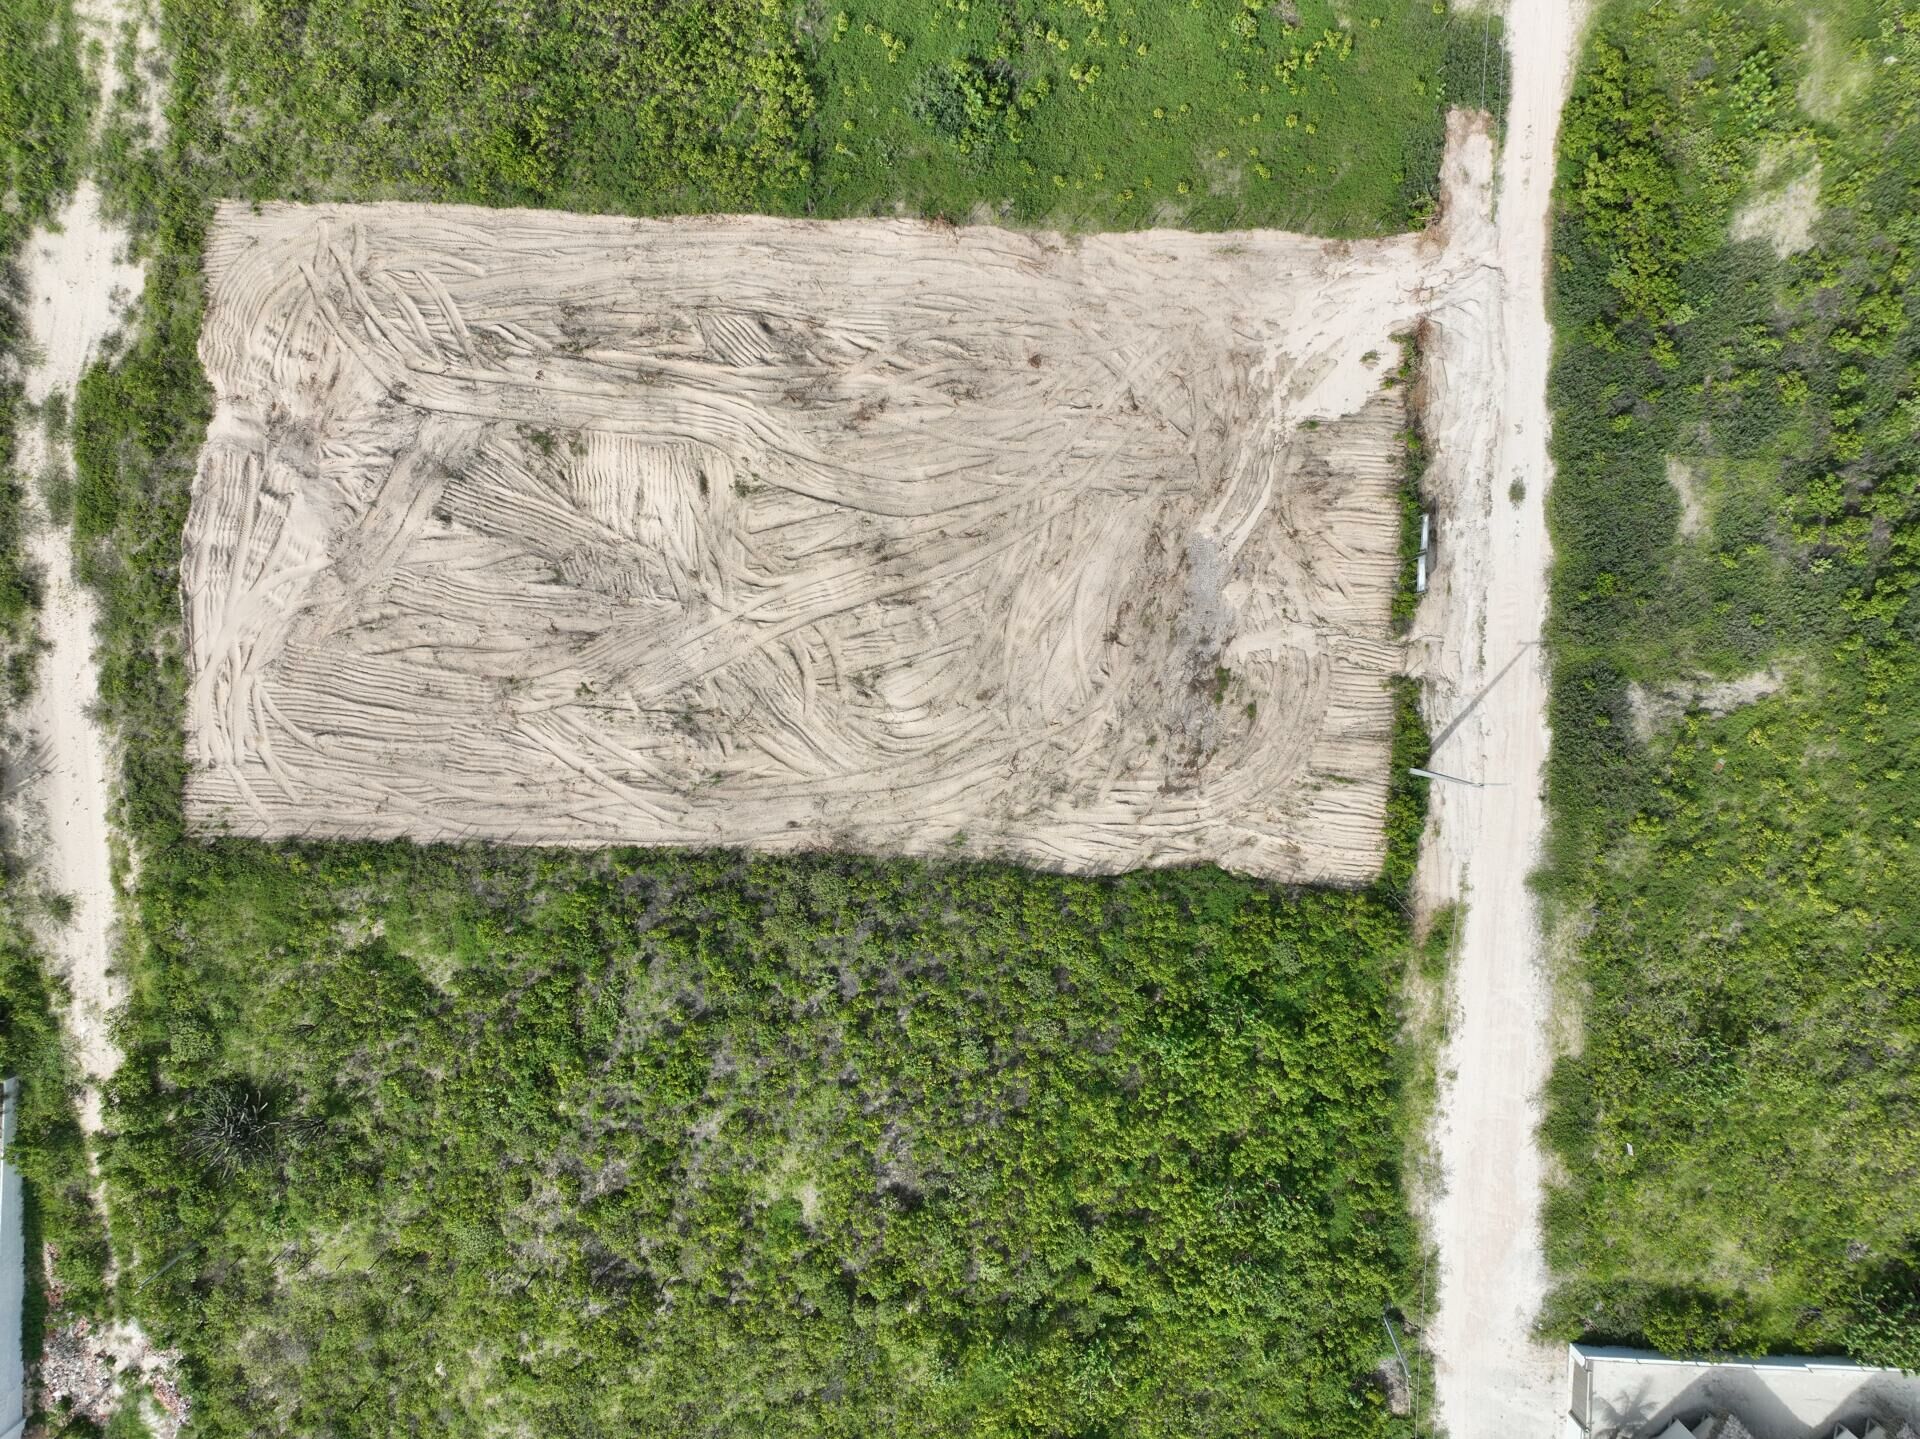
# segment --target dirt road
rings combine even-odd
[[[90,1134],[100,1123],[99,1084],[116,1069],[120,1056],[108,1032],[108,1013],[123,996],[110,971],[115,906],[108,843],[108,759],[101,733],[89,714],[98,691],[92,654],[94,610],[91,595],[75,581],[69,527],[50,523],[38,484],[29,485],[27,555],[45,579],[39,629],[46,644],[25,716],[26,750],[34,756],[33,775],[21,798],[26,850],[46,888],[71,900],[71,917],[42,934],[57,967],[67,978],[72,1002],[68,1020],[85,1082],[80,1119]],[[37,405],[56,392],[70,396],[102,340],[118,327],[120,309],[138,293],[140,271],[119,261],[125,238],[102,220],[94,187],[84,183],[59,218],[60,231],[36,234],[24,254],[29,330],[40,361],[25,374],[26,399]],[[36,476],[48,464],[69,465],[69,455],[50,455],[41,428],[29,424],[19,438],[23,472]]]
[[[49,469],[71,473],[70,443],[64,434],[53,443],[41,425],[28,420],[17,437],[18,468],[27,476],[26,555],[43,579],[43,605],[37,618],[44,649],[21,721],[21,754],[31,757],[13,809],[32,883],[71,902],[69,918],[41,927],[45,951],[67,982],[70,1002],[63,1017],[81,1072],[80,1122],[90,1137],[102,1126],[101,1088],[121,1062],[109,1025],[126,992],[114,969],[116,906],[109,841],[110,751],[93,714],[99,682],[93,657],[95,605],[74,574],[71,529],[49,516],[41,480]],[[71,399],[83,373],[141,293],[143,269],[126,261],[127,236],[102,215],[97,188],[83,182],[50,227],[34,232],[21,257],[30,359],[22,377],[26,402],[37,407],[55,394]],[[45,1397],[66,1396],[80,1413],[103,1426],[138,1387],[148,1391],[142,1410],[156,1439],[175,1439],[191,1409],[178,1390],[177,1353],[155,1349],[135,1321],[99,1326],[55,1308],[36,1373]],[[126,0],[96,0],[78,7],[84,31],[110,54],[130,25],[137,30],[144,53],[155,43],[150,28]],[[150,130],[159,134],[158,89],[149,85],[144,98]],[[103,114],[113,67],[102,64],[94,76]]]
[[[1540,654],[1549,549],[1542,505],[1549,478],[1546,378],[1552,342],[1545,306],[1548,218],[1559,113],[1569,82],[1578,24],[1574,0],[1520,0],[1506,10],[1514,82],[1490,250],[1494,263],[1477,283],[1462,287],[1435,316],[1428,414],[1439,429],[1440,579],[1417,621],[1429,686],[1435,769],[1498,787],[1434,786],[1434,828],[1421,867],[1425,901],[1465,900],[1466,912],[1455,973],[1454,1024],[1442,1063],[1443,1093],[1437,1144],[1445,1185],[1430,1207],[1442,1272],[1434,1335],[1440,1420],[1455,1439],[1556,1433],[1565,1399],[1558,1351],[1533,1344],[1529,1334],[1547,1283],[1539,1226],[1544,1168],[1536,1137],[1539,1094],[1550,1063],[1549,984],[1528,874],[1537,862],[1545,821],[1541,792],[1547,743],[1545,672]],[[1494,337],[1492,371],[1479,367],[1474,335]]]
[[[109,1014],[124,996],[111,968],[115,898],[108,839],[109,760],[104,737],[90,714],[99,689],[92,651],[95,606],[74,575],[70,529],[49,517],[38,478],[49,466],[71,473],[71,454],[64,438],[54,453],[41,427],[29,422],[18,437],[19,470],[28,477],[26,556],[43,577],[43,606],[37,621],[45,645],[24,719],[24,751],[34,759],[16,804],[26,852],[41,886],[71,901],[70,919],[45,928],[41,936],[57,969],[66,977],[71,1001],[66,1018],[84,1081],[79,1118],[89,1135],[101,1127],[100,1085],[118,1066],[120,1055],[110,1036]],[[97,188],[84,181],[50,227],[33,233],[22,256],[31,363],[23,375],[26,401],[36,406],[57,393],[71,400],[82,373],[140,292],[143,270],[124,261],[127,236],[103,217]],[[81,5],[83,30],[111,53],[135,7],[111,0]],[[96,133],[111,90],[112,66],[96,67]]]

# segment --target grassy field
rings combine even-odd
[[[1384,0],[1346,6],[1307,0],[1289,6],[1184,0],[1085,0],[1017,5],[954,0],[852,0],[806,28],[802,52],[819,85],[809,208],[820,214],[884,213],[895,206],[962,219],[984,210],[1016,222],[1095,230],[1161,225],[1193,229],[1276,226],[1333,234],[1379,233],[1417,224],[1431,200],[1447,103],[1502,104],[1506,69],[1497,22]]]
[[[1444,947],[1415,956],[1403,899],[1425,800],[1416,780],[1393,795],[1389,873],[1366,893],[1286,892],[1206,870],[1088,882],[991,867],[627,852],[594,855],[183,842],[178,544],[208,397],[197,359],[200,247],[211,196],[425,198],[653,213],[697,209],[974,215],[1079,226],[1278,223],[1363,233],[1417,221],[1433,188],[1444,98],[1504,84],[1497,30],[1426,6],[1350,6],[1350,31],[1305,0],[1295,29],[1250,4],[886,5],[811,6],[576,3],[535,23],[501,6],[172,2],[161,13],[172,85],[164,150],[144,150],[136,105],[111,118],[104,162],[113,201],[141,232],[151,275],[138,334],[77,395],[75,526],[83,570],[102,600],[102,711],[122,744],[121,823],[144,857],[125,936],[134,984],[107,1163],[129,1304],[162,1341],[180,1345],[198,1432],[607,1431],[1002,1434],[1411,1433],[1385,1401],[1386,1310],[1416,1341],[1426,1301],[1401,1172],[1432,1090],[1431,1015],[1404,1023],[1403,983],[1437,984]],[[1425,744],[1404,696],[1399,771]]]
[[[273,197],[421,198],[635,213],[743,210],[838,217],[900,212],[1087,229],[1279,225],[1330,234],[1373,234],[1417,224],[1431,204],[1448,102],[1503,105],[1506,68],[1497,19],[1452,15],[1443,4],[1308,0],[764,0],[674,0],[642,8],[622,0],[585,0],[547,13],[454,0],[268,0],[253,7],[175,0],[163,7],[176,80],[193,103],[195,160],[218,192]]]
[[[1677,1349],[1837,1350],[1910,1366],[1920,1362],[1920,806],[1910,767],[1920,739],[1920,479],[1915,470],[1920,347],[1914,267],[1920,252],[1920,9],[1909,0],[1858,0],[1824,6],[1614,2],[1594,24],[1564,127],[1556,269],[1556,441],[1551,897],[1573,943],[1585,1049],[1556,1068],[1547,1134],[1570,1178],[1549,1205],[1550,1256],[1561,1277],[1550,1328]],[[1702,681],[1745,676],[1774,693],[1742,706],[1716,702]]]

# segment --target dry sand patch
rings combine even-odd
[[[741,217],[648,221],[458,207],[225,205],[212,233],[202,354],[218,399],[195,487],[183,569],[193,670],[188,814],[203,831],[585,844],[628,842],[993,855],[1075,872],[1205,860],[1278,879],[1362,881],[1379,867],[1398,645],[1389,637],[1403,397],[1379,383],[1446,258],[1435,235],[1338,244],[1273,233],[1059,237],[900,222],[803,222]]]
[[[1813,228],[1820,215],[1820,170],[1816,161],[1812,168],[1777,187],[1761,193],[1747,203],[1733,218],[1730,231],[1735,240],[1761,239],[1766,241],[1778,257],[1783,258],[1809,250],[1813,243]]]

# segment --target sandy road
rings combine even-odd
[[[1431,1227],[1440,1255],[1439,1313],[1432,1336],[1441,1420],[1454,1439],[1556,1433],[1564,1400],[1559,1352],[1534,1344],[1529,1333],[1548,1283],[1540,1234],[1543,1159],[1538,1146],[1539,1096],[1551,1061],[1549,980],[1528,874],[1537,862],[1545,821],[1541,790],[1547,743],[1545,668],[1537,648],[1546,612],[1549,545],[1542,502],[1550,478],[1546,378],[1553,343],[1545,305],[1550,202],[1559,114],[1568,87],[1578,27],[1577,0],[1516,0],[1506,11],[1514,84],[1490,246],[1495,264],[1435,315],[1428,417],[1440,429],[1442,579],[1420,617],[1438,770],[1503,786],[1478,789],[1436,784],[1433,831],[1421,867],[1426,902],[1466,901],[1437,1141],[1445,1188],[1431,1203]],[[1495,338],[1492,371],[1476,366],[1475,331]]]
[[[104,733],[92,713],[99,691],[93,648],[96,606],[74,573],[71,529],[49,516],[38,477],[50,466],[71,470],[69,445],[50,451],[42,426],[28,421],[18,436],[18,468],[27,476],[26,555],[43,579],[43,602],[37,621],[44,645],[32,694],[21,715],[18,754],[27,760],[12,812],[35,881],[73,904],[67,922],[42,926],[46,953],[67,982],[69,1003],[63,1017],[81,1073],[80,1122],[90,1137],[102,1128],[101,1088],[121,1062],[110,1019],[125,998],[124,980],[114,971],[116,906],[109,835],[111,757]],[[102,215],[97,187],[85,181],[48,228],[34,232],[21,257],[31,359],[21,378],[29,405],[59,393],[71,399],[81,377],[141,292],[144,269],[126,261],[127,236]],[[139,1380],[154,1396],[142,1409],[159,1439],[173,1439],[190,1414],[177,1386],[177,1354],[156,1350],[135,1321],[104,1326],[64,1323],[47,1334],[44,1361],[61,1371],[82,1413],[104,1425]],[[96,0],[79,6],[83,27],[111,52],[128,21],[139,22],[143,51],[153,44],[150,28],[128,0]],[[149,127],[158,134],[158,91],[148,88]],[[95,78],[104,114],[110,68],[100,66]]]
[[[101,1123],[100,1086],[121,1060],[108,1028],[110,1013],[124,997],[120,980],[110,972],[115,917],[108,820],[110,766],[105,738],[91,714],[99,690],[92,649],[96,606],[74,574],[70,528],[50,522],[37,478],[49,464],[70,471],[71,453],[51,454],[40,426],[27,423],[18,437],[19,470],[37,481],[27,486],[27,557],[43,578],[43,604],[37,623],[45,645],[23,721],[22,753],[31,757],[15,809],[27,852],[43,885],[72,901],[71,919],[42,933],[50,956],[69,986],[70,1003],[65,1019],[84,1081],[79,1120],[90,1135]],[[35,231],[22,254],[27,331],[34,360],[22,376],[27,403],[37,405],[56,393],[71,399],[85,369],[140,292],[144,270],[124,260],[128,237],[103,217],[96,186],[84,181],[48,229]],[[111,54],[125,24],[140,19],[129,0],[93,0],[78,7],[83,29]],[[112,88],[112,66],[96,66],[97,132]],[[157,110],[157,91],[150,89],[149,102]]]
[[[43,936],[72,994],[68,1022],[85,1083],[80,1117],[89,1134],[100,1128],[99,1086],[120,1061],[108,1029],[108,1014],[123,996],[111,972],[114,897],[108,842],[109,761],[102,734],[89,713],[99,690],[93,656],[94,604],[74,575],[70,530],[50,522],[37,484],[29,486],[28,556],[45,580],[39,629],[46,644],[25,716],[25,751],[34,758],[21,801],[26,847],[48,889],[72,899],[72,917]],[[39,361],[24,375],[27,401],[37,405],[56,392],[71,395],[102,340],[118,327],[120,308],[138,294],[140,271],[118,259],[125,239],[102,219],[94,186],[84,183],[58,219],[59,231],[35,234],[25,253],[27,319]],[[70,456],[49,456],[41,428],[29,424],[19,437],[23,472],[34,475],[49,463],[70,464]]]

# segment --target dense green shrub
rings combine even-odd
[[[18,702],[30,684],[32,612],[39,602],[38,577],[26,565],[22,548],[23,477],[17,473],[17,427],[36,418],[24,410],[15,368],[25,335],[19,307],[20,251],[32,227],[45,222],[72,185],[89,111],[88,90],[78,51],[78,28],[71,0],[0,0],[0,194],[6,201],[0,205],[0,656],[7,669],[4,699]]]
[[[9,199],[0,209],[0,289],[6,292],[0,310],[0,347],[10,347],[19,337],[19,319],[13,308],[14,260],[28,231],[43,220],[72,186],[90,108],[90,92],[81,63],[78,23],[71,0],[7,0],[0,4],[0,193]]]
[[[540,9],[458,0],[273,0],[251,7],[173,0],[161,9],[177,104],[199,163],[225,192],[259,196],[427,197],[642,212],[755,208],[794,194],[808,176],[802,132],[813,104],[783,7],[758,0],[670,0],[652,5],[596,0]]]
[[[1920,813],[1907,767],[1920,742],[1920,487],[1914,476],[1920,341],[1911,271],[1920,247],[1920,92],[1912,59],[1920,13],[1910,0],[1857,0],[1812,11],[1770,0],[1724,5],[1614,0],[1596,17],[1563,128],[1555,270],[1553,676],[1552,849],[1544,884],[1573,941],[1586,1041],[1554,1074],[1545,1136],[1570,1178],[1548,1204],[1549,1254],[1564,1282],[1546,1317],[1549,1330],[1682,1349],[1846,1349],[1867,1358],[1896,1358],[1907,1298],[1883,1281],[1920,1236],[1920,864],[1913,837]],[[1734,240],[1736,214],[1815,170],[1822,207],[1806,249],[1780,256],[1764,237]],[[1782,687],[1745,706],[1689,702],[1695,684],[1773,666]],[[1698,511],[1684,534],[1679,479]]]
[[[595,857],[380,846],[283,848],[233,844],[161,858],[140,899],[151,953],[133,1011],[111,1164],[144,1314],[188,1349],[207,1433],[371,1432],[501,1421],[552,1434],[612,1428],[704,1433],[1392,1432],[1366,1375],[1381,1356],[1380,1310],[1402,1299],[1415,1241],[1399,1192],[1395,1022],[1404,930],[1397,906],[1368,894],[1289,894],[1207,870],[1083,881],[989,867],[622,852]],[[200,1163],[209,1097],[270,1078],[285,1088],[275,1161],[231,1166]]]
[[[38,1256],[41,1244],[51,1246],[53,1294],[42,1285],[41,1265],[30,1263],[24,1343],[28,1356],[38,1355],[41,1328],[53,1300],[67,1312],[100,1317],[108,1310],[103,1279],[108,1259],[105,1233],[93,1196],[84,1140],[73,1103],[74,1076],[65,1052],[52,992],[37,953],[10,913],[0,917],[0,1073],[21,1079],[17,1133],[7,1155],[26,1181],[30,1254]],[[10,912],[16,898],[1,894]]]
[[[908,101],[909,112],[964,153],[988,148],[1000,137],[1018,141],[1018,111],[1015,105],[1016,84],[1010,64],[1004,60],[985,62],[971,56],[953,58],[943,67],[931,67],[921,72]]]

